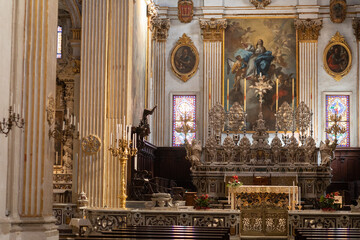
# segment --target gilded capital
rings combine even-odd
[[[354,18],[353,21],[352,25],[354,30],[354,34],[358,42],[359,40],[360,42],[360,18]]]
[[[204,42],[205,41],[222,41],[223,37],[224,30],[226,29],[227,25],[226,19],[215,19],[213,18],[209,20],[205,19],[200,19],[199,24],[200,22],[200,27],[203,31],[202,33]]]
[[[322,20],[320,19],[303,19],[305,20],[300,19],[296,19],[295,22],[295,27],[298,33],[299,39],[300,41],[313,40],[318,40],[319,33],[322,27]]]
[[[151,20],[151,29],[153,32],[153,39],[159,41],[166,41],[166,40],[168,36],[168,31],[170,27],[170,19],[166,18],[166,19],[155,17],[155,18]]]
[[[148,3],[147,8],[147,15],[152,19],[158,16],[158,10],[154,2],[152,1],[154,0],[152,0]]]

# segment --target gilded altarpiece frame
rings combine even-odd
[[[265,90],[262,105],[262,110],[266,124],[266,128],[271,131],[275,131],[275,114],[278,108],[286,101],[292,106],[292,103],[297,104],[298,88],[298,39],[293,17],[289,18],[227,18],[228,25],[225,31],[223,42],[223,65],[222,104],[227,112],[236,101],[246,110],[247,116],[247,130],[252,130],[258,117],[260,110],[259,95],[256,86],[259,82],[259,76],[265,77],[265,81],[268,86],[268,90]]]

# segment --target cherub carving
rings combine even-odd
[[[202,150],[201,142],[195,139],[193,139],[191,143],[188,143],[186,140],[185,146],[187,154],[186,157],[187,160],[190,161],[191,165],[192,165],[191,169],[192,169],[196,166],[200,165],[200,162]]]

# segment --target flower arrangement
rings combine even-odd
[[[233,176],[230,180],[227,185],[227,187],[235,187],[242,186],[243,184],[243,183],[239,181],[238,176],[234,175],[236,176]]]
[[[320,197],[319,202],[320,208],[325,211],[333,211],[337,209],[338,208],[338,204],[335,203],[335,196],[339,196],[339,192],[333,192],[335,193],[326,194],[325,196],[323,195]]]
[[[195,201],[194,208],[197,209],[209,209],[210,207],[209,208],[210,203],[209,201],[208,194],[204,195],[204,194],[199,197],[195,196]]]

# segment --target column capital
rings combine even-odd
[[[161,18],[156,17],[151,20],[151,29],[153,32],[153,39],[159,41],[166,41],[166,40],[168,36],[168,31],[170,27],[170,19],[168,18],[163,19]]]
[[[359,40],[360,42],[360,18],[358,17],[359,18],[354,18],[353,21],[352,25],[354,30],[354,34],[358,42]]]
[[[200,19],[199,23],[202,30],[203,40],[206,41],[222,41],[223,37],[223,33],[227,26],[227,22],[226,19],[216,19],[212,18],[210,19]]]
[[[295,23],[295,27],[298,33],[299,39],[300,41],[313,40],[317,41],[318,39],[319,34],[322,27],[322,20],[320,19],[303,19],[305,20],[300,19],[296,19],[294,25]]]
[[[153,0],[151,0],[147,5],[147,16],[151,18],[152,19],[158,16],[158,7],[156,7],[155,2],[154,4]]]

